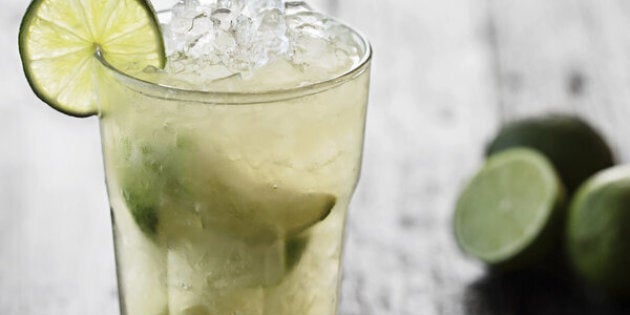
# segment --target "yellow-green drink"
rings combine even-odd
[[[324,41],[332,54],[317,55],[307,60],[292,52],[289,58],[273,56],[266,64],[234,70],[234,65],[206,65],[195,59],[183,66],[203,71],[173,71],[178,65],[167,66],[167,71],[150,70],[130,76],[104,62],[107,82],[98,86],[101,128],[108,190],[112,212],[122,313],[128,315],[224,315],[230,314],[325,315],[336,313],[343,231],[347,208],[359,176],[369,81],[370,49],[365,40],[344,25],[328,20],[344,37],[344,53],[339,52],[339,45]],[[311,65],[309,60],[331,58],[338,58]],[[309,54],[315,46],[307,46]]]

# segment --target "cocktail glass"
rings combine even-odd
[[[112,213],[121,308],[124,315],[223,315],[231,314],[318,315],[336,314],[344,227],[347,209],[359,176],[361,161],[370,71],[371,48],[363,38],[353,31],[362,59],[350,70],[321,82],[301,87],[257,92],[207,92],[170,87],[146,81],[124,73],[101,59],[110,82],[99,85],[100,122],[108,191]]]

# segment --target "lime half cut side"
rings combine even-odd
[[[95,55],[98,51],[111,64],[119,69],[138,70],[148,66],[163,67],[165,62],[164,44],[154,10],[146,0],[34,0],[28,8],[20,26],[19,39],[20,52],[25,74],[30,85],[38,97],[59,111],[74,116],[82,117],[98,114],[96,87],[99,81],[100,65]]]
[[[599,172],[584,183],[578,190],[570,205],[567,220],[567,249],[571,264],[575,272],[586,282],[605,291],[613,297],[623,300],[630,300],[630,231],[628,227],[630,223],[630,165],[621,165]]]
[[[457,203],[454,221],[456,238],[460,246],[466,253],[479,259],[489,265],[501,269],[523,269],[542,260],[559,237],[561,229],[557,225],[564,198],[564,190],[558,177],[550,162],[538,152],[530,149],[516,148],[499,153],[489,158],[484,166],[472,179],[461,195]]]

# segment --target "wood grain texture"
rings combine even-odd
[[[489,0],[491,4],[492,41],[496,49],[497,76],[500,83],[499,95],[503,119],[508,120],[527,115],[550,111],[557,111],[575,113],[583,116],[589,120],[609,138],[620,157],[620,161],[627,161],[630,156],[627,134],[630,130],[626,120],[630,115],[630,34],[626,31],[630,26],[630,6],[626,1],[571,0],[547,1]]]
[[[562,276],[538,272],[503,277],[487,275],[479,264],[461,255],[453,240],[450,225],[453,203],[466,178],[480,165],[482,146],[503,121],[540,111],[559,110],[585,114],[610,138],[623,161],[630,159],[626,118],[630,116],[630,5],[624,0],[396,0],[316,0],[314,6],[332,14],[365,33],[374,47],[371,92],[362,177],[351,208],[347,234],[340,315],[522,314],[630,314],[627,307],[616,305],[583,291]],[[19,21],[29,0],[3,0],[0,12],[0,60],[2,64],[0,116],[0,315],[118,315],[113,252],[108,208],[103,176],[97,120],[65,117],[42,103],[33,95],[23,77],[16,46]]]

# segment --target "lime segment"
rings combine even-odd
[[[149,3],[143,0],[34,0],[28,8],[22,21],[19,36],[20,53],[26,77],[36,95],[54,108],[67,114],[80,117],[95,115],[98,111],[95,88],[99,81],[100,64],[94,56],[99,49],[106,60],[113,65],[122,69],[141,69],[150,65],[162,68],[165,61],[164,46],[158,23],[152,8]]]
[[[462,249],[469,254],[491,265],[499,267],[523,267],[543,256],[551,240],[546,231],[550,228],[563,200],[563,190],[559,180],[551,164],[545,157],[533,150],[520,148],[503,151],[489,158],[485,165],[472,179],[461,195],[457,203],[454,221],[456,237]]]

